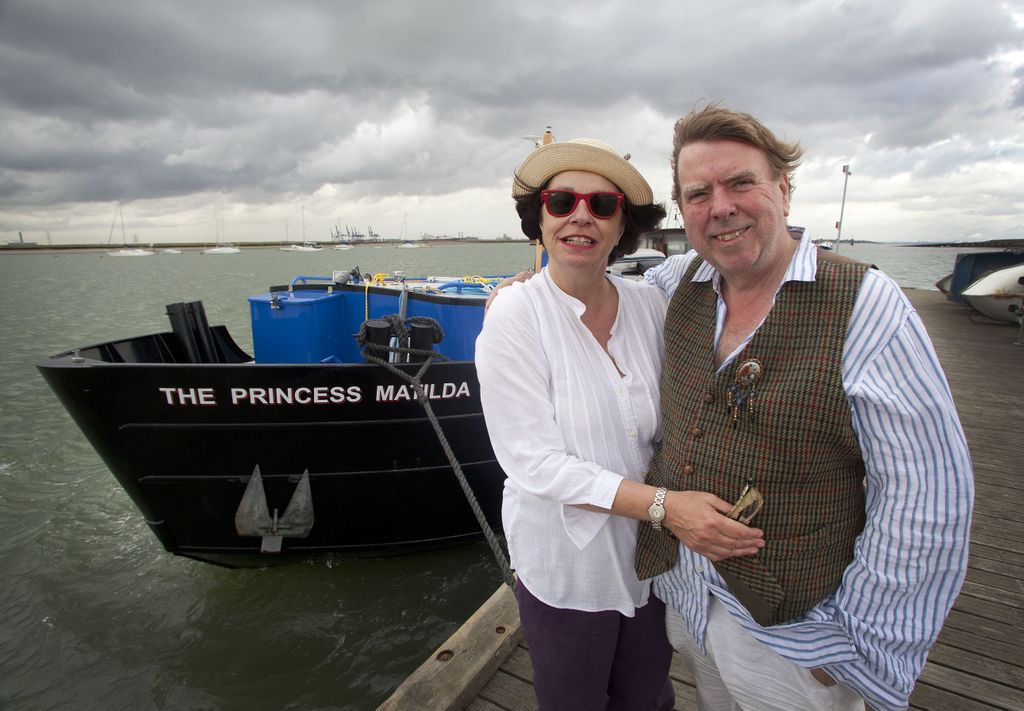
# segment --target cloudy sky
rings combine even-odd
[[[202,0],[0,0],[0,240],[79,243],[121,241],[120,223],[111,228],[119,203],[129,242],[211,242],[219,230],[228,241],[301,240],[327,240],[333,227],[372,228],[386,237],[437,235],[520,236],[510,193],[512,171],[533,145],[521,137],[552,127],[556,138],[596,137],[629,154],[662,200],[669,200],[671,131],[674,120],[705,99],[758,115],[775,133],[805,146],[791,220],[821,237],[834,236],[843,190],[842,164],[851,164],[842,235],[881,241],[980,240],[1024,235],[1024,0],[715,0],[510,2],[429,0],[267,2]]]

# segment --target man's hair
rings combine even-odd
[[[763,151],[776,179],[783,173],[788,177],[790,197],[794,192],[793,174],[799,165],[804,151],[798,142],[789,143],[782,141],[752,115],[727,109],[716,102],[691,112],[677,121],[674,130],[673,149],[671,161],[673,179],[672,200],[678,202],[681,195],[678,171],[678,159],[682,148],[688,144],[701,141],[732,140],[750,145]]]

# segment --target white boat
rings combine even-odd
[[[115,226],[119,220],[122,234],[122,239],[123,247],[117,250],[108,252],[108,256],[119,257],[130,257],[153,256],[156,252],[136,247],[129,247],[126,236],[123,220],[122,204],[118,203],[108,237],[108,244],[110,244]],[[134,238],[137,244],[137,234]]]
[[[303,239],[301,243],[293,243],[281,246],[278,251],[291,252],[318,252],[324,250],[320,244],[306,240],[305,233],[304,206],[303,205],[302,216],[302,233]],[[286,231],[286,242],[288,231],[288,223],[286,219],[285,223]]]
[[[340,244],[335,244],[331,249],[336,250],[344,251],[352,249],[354,245],[342,243]]]
[[[163,255],[164,254],[182,254],[182,251],[178,249],[174,248],[166,248],[162,250]]]
[[[115,251],[108,252],[108,256],[119,257],[133,257],[152,256],[156,254],[154,251],[138,248],[125,247]]]
[[[833,246],[832,242],[825,240],[827,241],[822,241],[818,243],[819,247],[824,250],[832,250]]]
[[[215,205],[214,214],[215,240],[215,246],[204,248],[200,254],[238,254],[241,250],[237,247],[228,243],[222,243],[224,235],[224,224],[219,214],[219,211]]]
[[[1024,264],[1018,264],[986,273],[962,291],[961,295],[968,304],[977,311],[992,319],[1014,323],[1018,323],[1018,315],[1024,307]]]
[[[398,248],[416,248],[420,247],[420,244],[409,239],[407,235],[407,212],[403,217],[403,222],[399,232],[398,239],[402,241],[398,246]]]
[[[609,266],[606,272],[620,276],[640,278],[648,269],[663,262],[666,258],[665,254],[657,249],[646,247],[640,247],[635,252],[621,257]]]

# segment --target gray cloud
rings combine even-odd
[[[972,216],[981,233],[1006,233],[1021,205],[1012,192],[973,186],[981,175],[1002,177],[1008,186],[1024,177],[1020,124],[1024,93],[1024,4],[916,0],[893,7],[885,1],[662,3],[648,9],[624,2],[507,3],[387,1],[300,3],[0,0],[0,225],[0,232],[51,228],[48,218],[61,214],[59,234],[96,236],[96,216],[118,200],[144,203],[166,223],[215,199],[260,214],[318,200],[323,215],[343,213],[351,202],[365,211],[392,211],[396,201],[434,195],[436,205],[463,191],[481,190],[506,199],[510,173],[529,147],[520,137],[552,124],[561,138],[593,134],[629,152],[663,198],[671,181],[667,165],[672,121],[704,98],[757,114],[780,135],[801,141],[808,152],[797,201],[820,233],[831,225],[838,165],[854,162],[850,210],[867,221],[901,175],[898,201],[913,226],[878,235],[891,240],[919,232],[920,204],[975,200]],[[506,214],[452,215],[449,224],[430,224],[426,231],[472,231],[491,236],[517,229],[509,203]]]

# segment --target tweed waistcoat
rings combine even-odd
[[[842,358],[847,328],[866,265],[820,253],[815,282],[788,281],[783,285],[768,316],[745,348],[719,375],[713,365],[717,297],[711,282],[690,281],[702,260],[696,259],[678,285],[666,317],[666,357],[661,380],[663,442],[647,476],[647,483],[673,490],[708,491],[729,502],[737,500],[747,480],[752,480],[764,497],[764,507],[751,524],[764,530],[766,546],[755,556],[731,558],[714,564],[731,589],[762,626],[779,624],[802,615],[837,588],[864,523],[864,468],[842,382]],[[641,524],[637,548],[637,572],[641,580],[659,574],[676,563],[678,541],[672,536]],[[737,372],[753,359],[761,365],[761,377],[749,387],[737,380]]]

